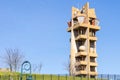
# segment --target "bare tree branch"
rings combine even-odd
[[[35,73],[40,73],[42,68],[42,63],[38,64],[32,64],[32,72]]]
[[[32,71],[34,74],[35,72],[36,74],[37,66],[36,64],[32,64]]]
[[[9,67],[11,72],[14,71],[16,72],[19,68],[22,61],[24,57],[22,53],[17,49],[5,49],[6,53],[5,51],[4,60],[4,61]]]
[[[39,65],[38,63],[38,71],[40,75],[42,67],[43,66],[41,62]]]

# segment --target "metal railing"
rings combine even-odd
[[[32,76],[33,80],[120,80],[120,75],[116,75],[104,74],[100,74],[97,76],[95,77],[97,78],[93,78],[81,77],[77,76],[79,77],[74,76],[64,75],[55,75],[49,74],[51,75],[47,75],[43,74],[45,75],[39,74],[33,74]],[[20,75],[0,75],[0,80],[20,80]],[[28,74],[24,74],[23,76],[23,80],[26,80],[29,75]]]

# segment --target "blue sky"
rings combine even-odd
[[[5,48],[19,48],[26,57],[26,60],[28,60],[33,64],[42,63],[43,65],[41,73],[48,74],[64,74],[68,73],[64,70],[64,63],[68,62],[70,51],[70,45],[69,41],[70,35],[67,31],[67,23],[71,18],[71,6],[80,7],[83,5],[88,1],[90,2],[90,6],[96,8],[96,12],[97,16],[100,21],[101,30],[97,33],[98,38],[97,45],[98,60],[97,60],[99,65],[98,67],[98,71],[99,73],[120,74],[120,69],[119,71],[120,65],[119,63],[120,59],[120,51],[119,53],[120,47],[120,36],[119,38],[120,30],[120,26],[119,21],[120,15],[119,5],[120,1],[118,0],[108,0],[110,1],[104,0],[0,0],[0,55],[4,55],[5,51]],[[7,67],[7,66],[0,61],[0,67]]]

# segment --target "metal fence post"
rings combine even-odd
[[[19,75],[17,75],[17,79],[19,80]]]
[[[34,80],[36,80],[36,74],[35,75],[34,74],[35,78]]]
[[[27,78],[27,73],[26,75],[26,80]]]
[[[51,80],[52,80],[52,73],[51,75]]]
[[[10,80],[10,74],[9,76],[9,80]]]
[[[110,76],[109,73],[107,77],[108,79],[109,80]]]
[[[72,80],[75,80],[75,76],[73,77],[74,79]]]
[[[116,80],[116,75],[114,75],[114,80]]]
[[[58,73],[58,80],[60,80],[59,77],[60,79],[60,75]]]
[[[44,80],[44,73],[43,75],[43,80]]]
[[[102,73],[101,75],[101,80],[102,80]]]
[[[67,80],[67,73],[66,75],[66,80]]]

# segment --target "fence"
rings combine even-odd
[[[109,75],[103,74],[98,75],[96,78],[89,78],[85,77],[87,78],[83,77],[79,77],[64,75],[41,75],[35,74],[37,75],[32,75],[33,79],[34,80],[120,80],[120,75],[111,75],[107,74]],[[20,75],[0,75],[0,80],[20,80]],[[24,79],[22,80],[26,80],[28,76],[26,73],[25,76],[24,74],[22,78]]]

